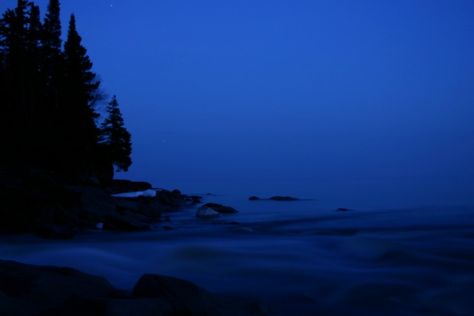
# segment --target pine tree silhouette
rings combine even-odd
[[[125,128],[116,98],[109,104],[107,117],[102,125],[102,131],[97,127],[95,105],[98,99],[100,83],[93,71],[93,66],[77,30],[75,16],[71,16],[66,42],[62,48],[60,12],[60,0],[50,0],[43,24],[39,7],[32,1],[18,0],[15,8],[6,10],[0,19],[0,140],[2,148],[0,156],[0,168],[42,169],[55,172],[72,178],[104,175],[104,170],[108,170],[106,179],[112,179],[114,165],[117,170],[127,170],[131,163],[130,157],[131,149],[130,135]]]
[[[107,108],[107,116],[101,126],[101,145],[105,147],[108,158],[110,163],[115,166],[117,171],[127,171],[132,162],[130,157],[132,151],[131,136],[127,129],[125,128],[122,116],[116,96],[113,97]]]
[[[0,41],[4,55],[5,64],[4,71],[4,92],[2,104],[3,112],[1,124],[2,126],[2,140],[6,150],[2,158],[6,159],[7,161],[21,164],[24,159],[28,157],[29,139],[26,131],[29,126],[31,114],[31,105],[28,101],[30,95],[28,89],[29,85],[27,51],[28,10],[29,2],[24,0],[18,0],[16,9],[9,9],[4,13],[0,22]]]
[[[51,104],[49,105],[56,108],[59,106],[60,100],[59,93],[61,80],[63,58],[62,49],[60,11],[60,5],[59,0],[50,0],[44,21],[42,30],[41,39],[43,64],[42,69],[45,81],[47,91],[46,92],[50,97],[47,101]]]
[[[92,70],[93,65],[88,56],[86,48],[82,44],[82,40],[77,31],[75,15],[71,15],[69,26],[67,41],[65,43],[64,55],[65,63],[65,94],[68,98],[64,102],[62,115],[64,124],[62,125],[62,129],[65,133],[66,139],[64,146],[68,151],[63,153],[68,157],[68,168],[76,168],[83,173],[86,170],[90,171],[94,168],[95,160],[97,153],[97,148],[99,133],[95,120],[98,116],[94,108],[96,98],[100,82],[96,79],[96,75]]]

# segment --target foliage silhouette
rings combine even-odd
[[[67,37],[64,46],[61,37],[60,0],[50,0],[44,20],[41,22],[40,8],[32,1],[18,0],[15,8],[6,10],[0,20],[0,130],[2,149],[0,160],[3,168],[33,168],[51,171],[75,179],[86,176],[102,176],[107,173],[106,179],[113,176],[113,165],[119,171],[127,171],[131,163],[131,138],[124,126],[123,119],[115,97],[109,105],[107,116],[102,124],[97,123],[99,116],[96,110],[96,104],[100,98],[100,82],[93,70],[93,64],[88,55],[76,26],[76,19],[73,14],[70,19]],[[103,171],[112,169],[112,174]]]

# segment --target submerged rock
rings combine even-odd
[[[256,196],[250,196],[249,199],[251,201],[257,201],[262,199]]]
[[[344,208],[338,208],[337,211],[340,212],[346,212],[351,210],[352,209]]]

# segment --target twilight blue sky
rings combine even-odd
[[[352,181],[355,188],[368,179],[393,179],[402,187],[413,186],[422,191],[426,187],[426,202],[434,195],[447,195],[446,201],[474,202],[474,0],[302,0],[298,1],[282,0],[207,0],[195,1],[173,0],[62,0],[63,16],[76,12],[79,29],[107,93],[118,95],[126,121],[134,140],[134,164],[128,176],[152,181],[162,186],[222,181],[273,182],[279,181],[317,183],[321,187],[321,181]],[[0,10],[13,6],[16,0],[1,0]],[[45,7],[46,0],[39,0],[39,4]]]

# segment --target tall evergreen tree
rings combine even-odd
[[[25,65],[26,77],[24,81],[26,93],[25,97],[27,106],[26,126],[27,130],[26,144],[28,147],[28,153],[29,161],[36,164],[41,160],[44,160],[43,148],[45,147],[47,141],[43,136],[41,132],[44,127],[43,91],[43,82],[40,69],[42,64],[41,55],[41,38],[42,26],[40,18],[40,10],[38,6],[29,2],[25,47]]]
[[[61,154],[59,149],[64,145],[64,140],[58,130],[61,126],[63,120],[62,116],[61,109],[65,96],[63,92],[64,72],[64,61],[62,49],[60,10],[60,5],[59,0],[50,0],[48,4],[47,9],[41,31],[40,75],[42,79],[41,84],[41,88],[42,94],[40,98],[42,111],[38,113],[38,120],[43,123],[42,128],[38,130],[38,154],[42,156],[43,164],[49,164],[49,167],[55,169],[64,159]]]
[[[77,30],[75,17],[73,14],[70,19],[67,41],[65,43],[64,55],[65,65],[65,95],[68,98],[64,100],[63,109],[63,121],[64,123],[61,129],[68,132],[63,135],[67,137],[65,147],[71,150],[68,154],[72,164],[81,169],[88,169],[93,168],[95,156],[97,155],[97,147],[99,135],[95,120],[98,116],[94,109],[96,97],[97,96],[100,83],[96,78],[96,74],[92,71],[93,64],[87,54],[87,50],[82,44],[82,40]]]
[[[101,126],[101,144],[106,148],[105,152],[110,163],[114,166],[117,171],[127,171],[132,162],[130,157],[132,151],[131,136],[125,127],[123,119],[116,96],[114,96],[108,105],[107,110],[107,116]]]
[[[50,0],[48,5],[47,12],[45,17],[44,24],[43,43],[44,47],[50,50],[59,55],[61,52],[61,47],[62,43],[61,38],[61,32],[60,9],[60,4],[59,0]]]
[[[57,107],[59,103],[59,85],[61,81],[62,51],[61,29],[60,12],[60,5],[59,0],[50,0],[48,6],[46,15],[44,20],[42,33],[43,65],[43,70],[46,81],[47,89],[48,87],[47,93],[50,94],[50,98],[49,102]]]
[[[18,0],[16,8],[12,10],[8,10],[4,13],[0,22],[0,45],[2,48],[4,59],[4,84],[1,116],[2,140],[5,150],[1,156],[11,162],[20,162],[29,156],[25,150],[29,147],[28,129],[31,116],[31,104],[28,102],[31,94],[29,90],[30,71],[27,48],[28,28],[29,1],[23,0]]]

